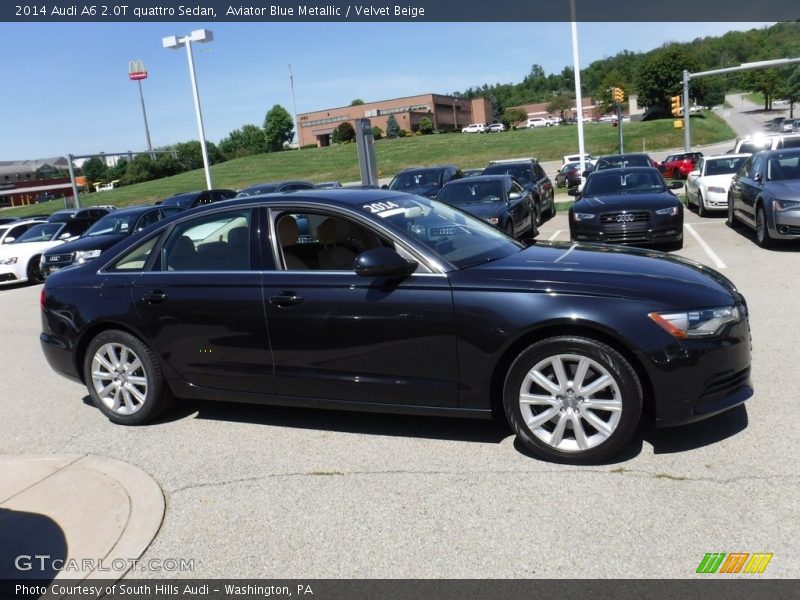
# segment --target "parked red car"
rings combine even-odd
[[[697,162],[704,155],[700,152],[689,152],[670,155],[658,166],[659,170],[665,178],[680,179],[686,179],[689,173],[694,169]]]

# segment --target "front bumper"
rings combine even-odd
[[[720,193],[707,191],[703,198],[705,208],[709,210],[726,210],[728,206],[727,192]]]
[[[672,223],[658,227],[647,227],[623,226],[616,227],[612,229],[603,229],[599,227],[590,227],[584,226],[580,223],[570,223],[570,233],[572,241],[585,241],[632,245],[656,245],[673,243],[681,241],[683,237],[682,223]]]
[[[791,240],[800,239],[800,210],[788,210],[790,211],[773,212],[773,222],[770,233],[774,238],[778,239]]]
[[[27,277],[26,266],[17,264],[18,265],[0,265],[0,285],[11,285],[22,282],[27,281]]]
[[[742,404],[754,394],[751,379],[751,342],[749,325],[745,319],[732,326],[723,336],[705,340],[700,339],[677,341],[656,356],[650,358],[656,369],[651,375],[656,410],[655,421],[658,428],[687,424],[708,418]]]

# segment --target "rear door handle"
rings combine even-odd
[[[163,291],[159,290],[154,290],[148,293],[147,293],[142,296],[143,300],[151,304],[157,304],[163,302],[168,298],[167,294]]]
[[[295,294],[293,291],[283,291],[280,295],[272,296],[270,298],[270,303],[274,305],[284,307],[297,305],[303,302],[304,298]]]

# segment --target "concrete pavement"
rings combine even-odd
[[[116,580],[122,577],[149,546],[160,528],[165,510],[164,496],[158,484],[147,474],[126,462],[96,455],[76,454],[53,454],[25,456],[0,456],[0,579],[25,579]]]

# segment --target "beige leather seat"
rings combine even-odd
[[[184,271],[195,269],[197,264],[197,254],[195,246],[192,240],[186,235],[179,237],[171,251],[167,262],[169,270]]]
[[[320,225],[317,232],[319,241],[324,247],[318,255],[319,268],[323,270],[353,270],[356,254],[352,250],[344,245],[354,237],[354,233],[349,223],[339,219],[327,218]]]
[[[284,262],[287,270],[306,270],[308,267],[296,256],[286,249],[297,243],[299,236],[299,228],[295,219],[290,215],[284,215],[278,222],[278,232],[279,242],[282,248]]]

